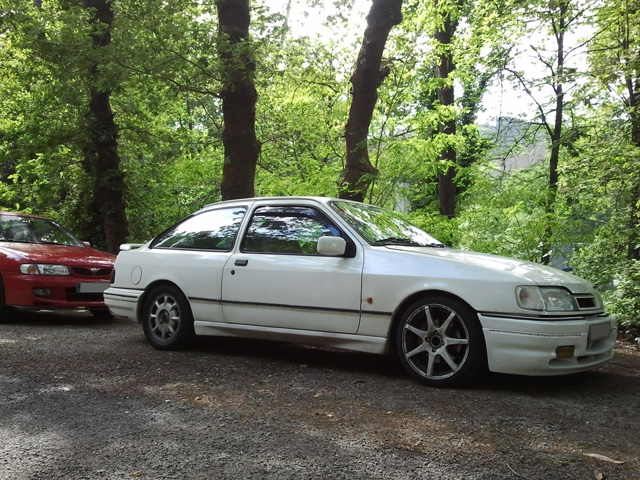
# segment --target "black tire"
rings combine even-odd
[[[409,374],[424,384],[439,387],[452,387],[462,385],[477,377],[486,370],[486,347],[481,327],[475,312],[461,301],[439,296],[430,296],[413,303],[405,312],[397,325],[396,336],[396,348],[400,361]]]
[[[11,317],[13,313],[13,308],[6,305],[4,284],[1,275],[0,278],[0,323],[8,321]]]
[[[170,285],[163,285],[155,288],[151,291],[144,303],[142,321],[144,333],[149,343],[155,348],[161,350],[177,349],[186,346],[192,339],[194,335],[193,318],[187,299],[179,289]]]
[[[90,311],[94,318],[101,319],[105,320],[113,318],[113,315],[111,313],[108,308],[94,308],[90,309]]]

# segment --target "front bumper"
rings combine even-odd
[[[611,360],[617,335],[616,320],[608,316],[601,316],[563,320],[538,320],[511,318],[479,314],[479,319],[482,326],[486,344],[489,370],[493,372],[522,375],[539,376],[561,375],[589,370],[602,365]],[[556,352],[559,347],[574,347],[574,354],[569,358],[559,358]]]
[[[5,290],[5,304],[12,307],[21,307],[43,309],[104,308],[103,290],[109,285],[109,278],[83,278],[76,276],[27,275],[10,272],[3,272],[3,278]],[[79,289],[80,284],[83,288]]]
[[[125,317],[136,320],[138,316],[138,310],[139,300],[143,292],[142,290],[124,289],[111,286],[104,293],[104,299],[105,303],[113,315]]]

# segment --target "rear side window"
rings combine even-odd
[[[317,241],[322,236],[340,236],[340,232],[324,215],[312,208],[304,207],[263,207],[256,210],[249,226],[241,247],[241,251],[256,253],[270,253],[312,255],[317,255]]]
[[[233,247],[240,225],[246,213],[246,208],[240,208],[236,207],[207,211],[188,218],[176,225],[157,237],[152,244],[151,248],[164,248],[225,251],[230,251]]]

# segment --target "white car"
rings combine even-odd
[[[590,284],[571,274],[550,267],[502,257],[450,249],[393,212],[365,204],[329,198],[285,197],[247,199],[210,204],[143,245],[123,244],[116,260],[114,277],[103,298],[113,314],[140,320],[148,342],[159,350],[185,346],[194,334],[258,338],[321,345],[382,354],[395,352],[408,372],[422,383],[435,386],[456,386],[473,379],[488,367],[489,371],[525,375],[562,375],[591,369],[611,360],[617,332],[615,320],[605,313],[601,300]]]

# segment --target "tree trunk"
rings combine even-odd
[[[249,27],[250,23],[249,0],[216,0],[219,25],[218,51],[224,66],[224,85],[221,92],[224,127],[222,135],[225,153],[221,191],[223,200],[252,197],[256,194],[254,184],[257,161],[261,148],[255,133],[255,124],[257,93],[254,83],[255,64],[252,58],[252,51],[249,39]]]
[[[455,103],[453,82],[450,78],[451,73],[456,69],[452,58],[453,38],[458,23],[452,19],[450,12],[445,10],[442,13],[444,22],[443,28],[436,31],[434,36],[441,50],[435,75],[441,80],[437,92],[438,103],[442,107],[453,107]],[[456,187],[454,180],[456,175],[456,151],[450,146],[442,150],[440,158],[449,167],[444,171],[439,173],[438,184],[438,196],[441,213],[449,218],[455,217]],[[450,119],[439,123],[439,134],[456,135],[456,119],[450,114]],[[439,1],[436,0],[436,7]]]
[[[382,65],[382,56],[389,33],[392,27],[400,23],[402,19],[401,9],[403,0],[373,0],[368,16],[363,41],[351,79],[352,89],[352,101],[345,130],[346,148],[346,162],[339,194],[340,198],[363,201],[376,171],[369,159],[367,136],[377,98],[377,90],[389,72],[388,67]]]
[[[640,231],[640,179],[636,178],[632,180],[635,184],[631,191],[629,231],[631,232],[631,237],[628,244],[628,249],[627,256],[629,260],[635,260],[640,261],[640,243],[638,240],[636,232]],[[629,93],[629,110],[631,118],[632,131],[631,134],[631,140],[633,145],[640,148],[640,101],[640,79],[631,80],[628,77],[627,82]]]
[[[548,127],[551,143],[551,148],[549,166],[549,174],[548,193],[545,207],[547,216],[546,226],[542,243],[542,263],[546,265],[551,263],[553,229],[550,221],[554,215],[558,184],[558,166],[562,136],[564,101],[563,81],[564,69],[564,35],[566,27],[565,19],[569,5],[565,2],[560,2],[557,22],[553,21],[557,50],[557,74],[553,82],[555,97],[555,118],[553,128]]]
[[[95,224],[100,232],[99,238],[106,238],[106,250],[117,254],[120,244],[125,243],[128,233],[128,226],[123,195],[124,189],[124,176],[120,169],[120,160],[118,152],[118,130],[110,104],[111,89],[100,86],[101,82],[101,74],[99,70],[99,49],[107,47],[111,42],[110,30],[114,19],[109,0],[83,0],[85,7],[94,9],[94,22],[102,24],[99,33],[93,35],[94,56],[91,74],[92,75],[91,96],[89,107],[89,125],[90,141],[86,151],[88,165],[95,175],[94,197],[91,212],[96,212]],[[92,239],[95,243],[100,244],[99,240]]]
[[[631,121],[631,141],[634,146],[640,148],[640,79],[637,75],[638,71],[637,69],[625,74],[625,82],[628,94],[628,109]],[[640,178],[633,179],[634,185],[631,191],[630,207],[629,228],[631,235],[627,247],[627,259],[640,261],[640,243],[636,232],[640,232]],[[632,50],[631,34],[629,26],[629,17],[626,13],[623,29],[623,47],[625,52],[625,56],[630,57],[633,55]],[[631,75],[631,72],[637,73],[635,77]]]

